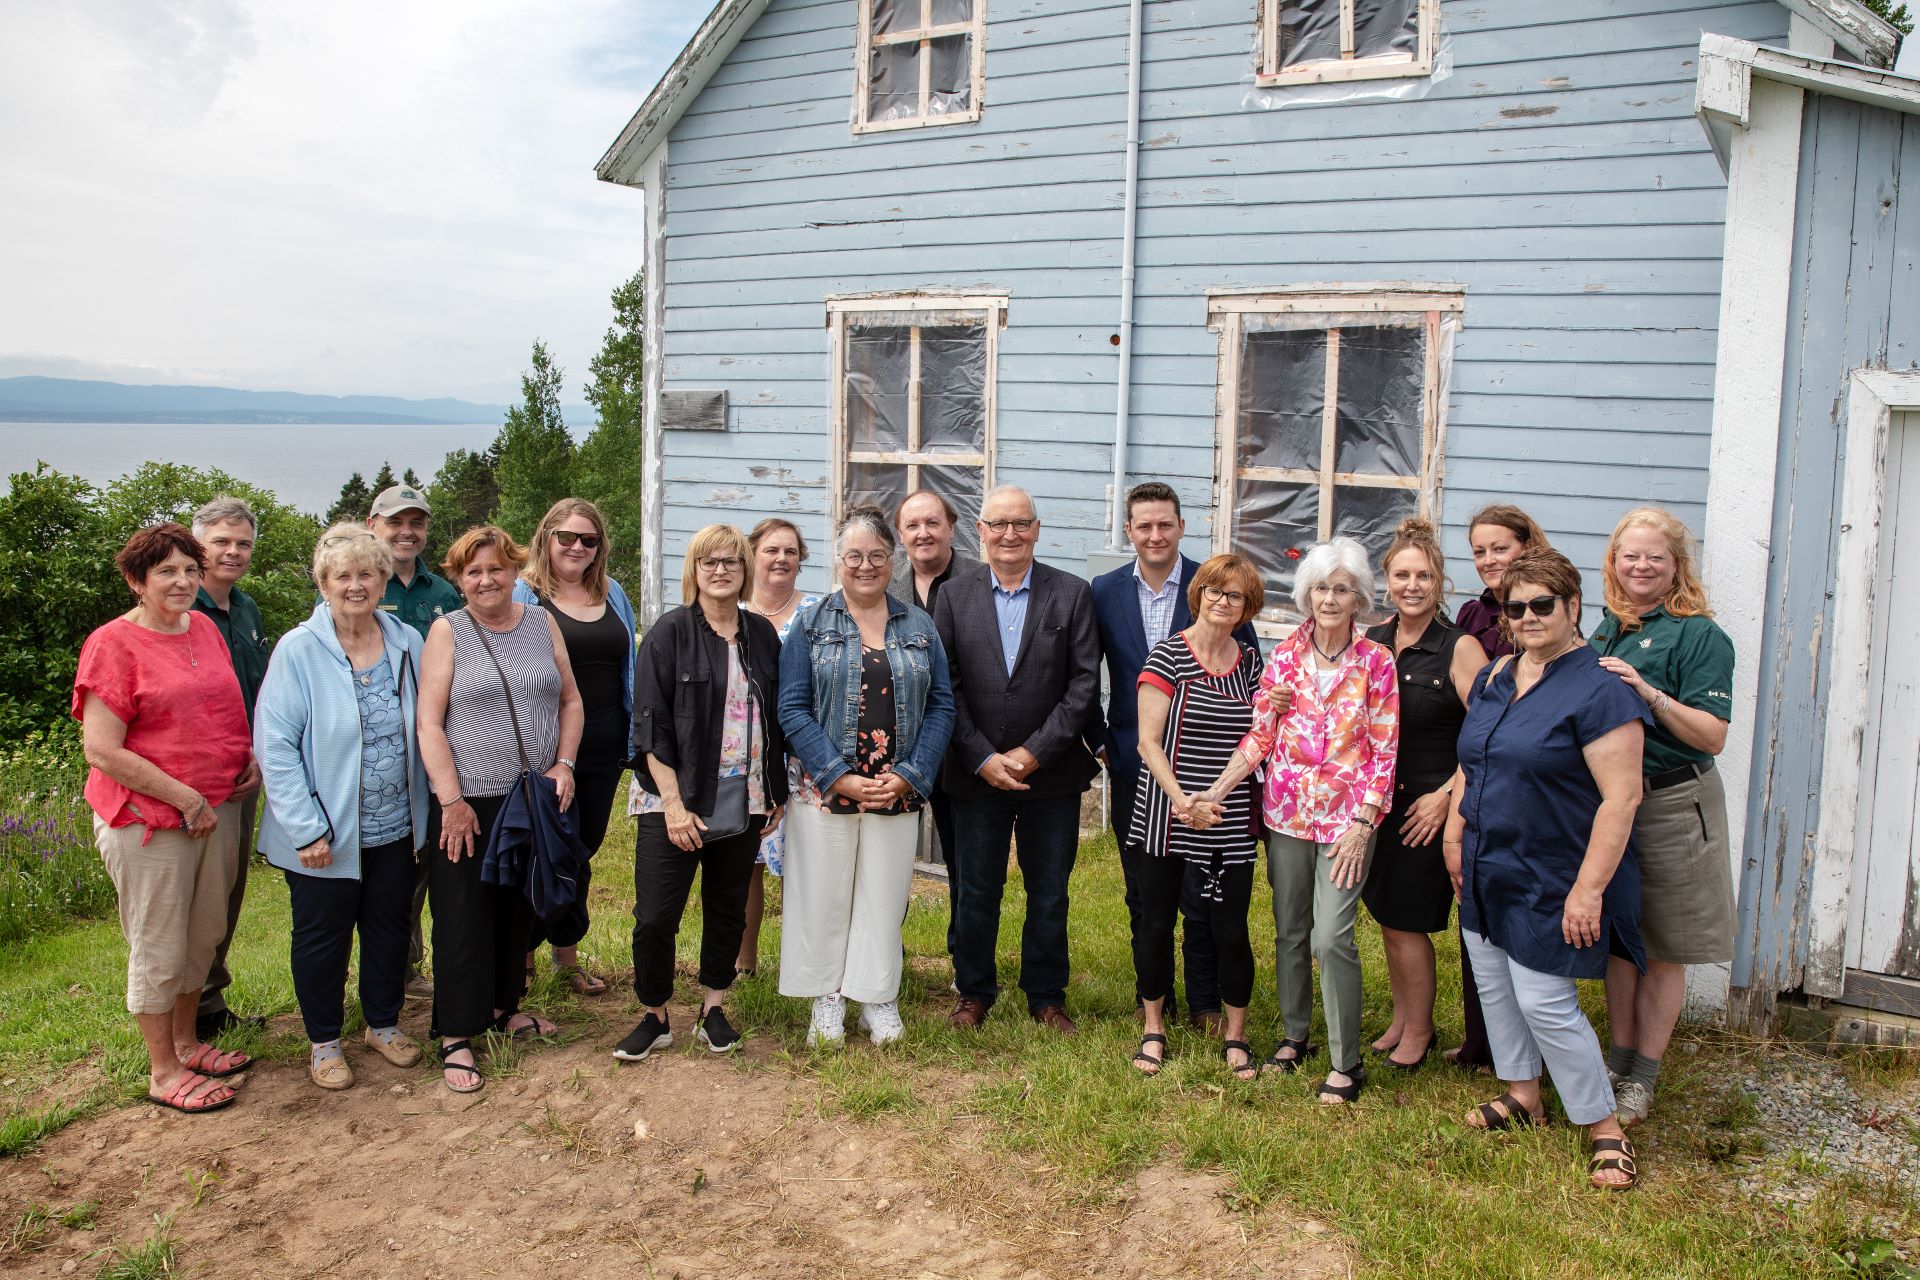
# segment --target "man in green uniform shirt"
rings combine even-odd
[[[206,503],[193,517],[192,532],[205,548],[207,559],[203,579],[193,607],[210,618],[225,639],[250,722],[272,649],[258,607],[251,597],[234,584],[249,570],[256,539],[257,521],[249,506],[241,499],[221,495]],[[224,993],[233,980],[226,959],[242,908],[260,792],[256,791],[243,802],[240,815],[242,833],[239,869],[228,899],[225,931],[216,949],[197,1010],[197,1033],[203,1042],[240,1023],[264,1025],[262,1017],[240,1017],[229,1010]]]
[[[379,493],[373,504],[367,526],[390,547],[395,572],[387,584],[379,609],[395,614],[424,637],[434,621],[461,608],[464,602],[456,588],[418,563],[428,539],[430,512],[425,494],[409,485],[395,485]],[[417,870],[412,907],[413,924],[406,995],[408,999],[431,999],[434,988],[420,970],[426,953],[420,919],[427,899],[426,858],[437,851],[441,806],[430,795],[427,836]]]

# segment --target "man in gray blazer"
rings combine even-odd
[[[959,1001],[949,1020],[955,1027],[979,1028],[998,994],[995,955],[1009,852],[1016,847],[1029,902],[1022,932],[1019,984],[1035,1021],[1068,1035],[1076,1030],[1064,1007],[1068,975],[1068,884],[1077,852],[1080,800],[1098,769],[1086,740],[1100,734],[1098,696],[1100,653],[1091,593],[1085,580],[1034,561],[1041,524],[1030,494],[1006,485],[987,494],[978,524],[986,564],[950,578],[937,597],[933,616],[948,658],[957,718],[942,783],[953,798],[960,871],[953,956]]]
[[[978,564],[953,546],[959,513],[945,496],[923,488],[910,494],[897,505],[892,519],[905,555],[898,564],[889,584],[892,597],[913,604],[932,614],[940,590],[952,577]],[[956,937],[958,878],[953,819],[952,798],[936,780],[928,799],[947,877],[950,911],[946,942],[950,956],[954,952]]]

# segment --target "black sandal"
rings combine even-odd
[[[1141,1038],[1141,1047],[1134,1055],[1132,1061],[1137,1064],[1151,1064],[1149,1068],[1140,1069],[1139,1074],[1148,1077],[1157,1076],[1165,1065],[1165,1048],[1167,1044],[1167,1037],[1161,1033],[1144,1033]],[[1156,1058],[1144,1051],[1149,1043],[1157,1043],[1162,1046],[1162,1057]]]
[[[1314,1047],[1309,1040],[1282,1039],[1272,1055],[1265,1062],[1264,1067],[1275,1069],[1291,1074],[1298,1071],[1301,1066],[1314,1051]],[[1283,1058],[1280,1053],[1290,1047],[1297,1056],[1290,1058]]]
[[[1338,1073],[1349,1076],[1349,1083],[1345,1085],[1335,1085],[1331,1083],[1330,1076],[1322,1082],[1318,1090],[1318,1096],[1320,1100],[1331,1098],[1345,1104],[1350,1104],[1356,1101],[1366,1080],[1366,1072],[1363,1066],[1357,1064]]]
[[[559,1028],[557,1024],[551,1024],[552,1030],[543,1032],[540,1028],[541,1019],[538,1015],[519,1010],[501,1014],[491,1023],[489,1029],[494,1032],[505,1036],[514,1042],[551,1037],[558,1034]],[[513,1018],[524,1015],[531,1020],[528,1024],[517,1029],[511,1029],[509,1024]]]
[[[1633,1146],[1627,1138],[1598,1137],[1592,1140],[1592,1154],[1588,1163],[1589,1184],[1598,1189],[1620,1192],[1632,1190],[1637,1184],[1637,1168]],[[1626,1175],[1626,1181],[1618,1184],[1594,1181],[1601,1172],[1620,1172]]]
[[[1223,1057],[1231,1074],[1237,1079],[1244,1081],[1251,1081],[1257,1079],[1261,1069],[1260,1064],[1255,1060],[1251,1045],[1244,1040],[1225,1040],[1222,1045]],[[1247,1059],[1245,1063],[1237,1066],[1232,1063],[1229,1054],[1236,1049],[1246,1054]]]
[[[443,1082],[448,1089],[457,1093],[471,1093],[479,1091],[484,1083],[477,1065],[477,1054],[474,1050],[471,1039],[459,1039],[450,1043],[441,1042],[436,1050],[442,1064]],[[476,1077],[476,1083],[469,1087],[456,1086],[445,1074],[450,1071],[465,1071]],[[449,1061],[452,1055],[464,1051],[468,1052],[476,1060],[471,1064],[454,1064]]]
[[[1548,1127],[1550,1122],[1545,1113],[1536,1118],[1509,1090],[1490,1102],[1478,1104],[1475,1109],[1483,1124],[1477,1126],[1469,1124],[1469,1128],[1480,1128],[1490,1132],[1541,1127]]]

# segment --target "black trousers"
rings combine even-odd
[[[563,919],[547,927],[535,918],[530,936],[529,951],[546,941],[557,947],[576,946],[589,929],[588,896],[591,878],[591,860],[603,842],[625,770],[630,724],[625,709],[617,705],[588,715],[579,749],[572,806],[580,824],[580,834],[589,858],[575,904]]]
[[[1218,1013],[1222,1004],[1219,945],[1210,930],[1208,913],[1194,889],[1183,882],[1177,904],[1182,921],[1181,955],[1185,963],[1187,1003],[1191,1014]],[[1136,947],[1140,939],[1142,895],[1139,880],[1142,865],[1156,860],[1143,849],[1127,841],[1137,797],[1137,781],[1114,777],[1109,781],[1109,817],[1118,845],[1124,885],[1124,898]],[[1152,998],[1142,988],[1135,993],[1139,999]],[[1171,1001],[1172,988],[1163,994]]]
[[[326,877],[282,869],[288,884],[292,923],[290,952],[293,983],[309,1041],[318,1045],[341,1037],[345,984],[356,927],[360,941],[359,998],[368,1027],[391,1027],[397,1025],[406,983],[410,901],[415,868],[411,835],[393,842],[361,850],[359,879]]]
[[[1255,969],[1248,924],[1248,914],[1257,863],[1251,861],[1223,868],[1221,878],[1222,902],[1207,901],[1200,896],[1205,874],[1198,865],[1176,857],[1155,857],[1140,849],[1137,878],[1142,904],[1133,928],[1133,951],[1137,988],[1143,1000],[1164,999],[1172,995],[1174,983],[1174,955],[1173,938],[1176,914],[1185,914],[1189,939],[1196,916],[1185,912],[1189,901],[1199,905],[1210,939],[1217,945],[1217,995],[1228,1005],[1244,1009],[1251,1000]]]
[[[950,911],[946,937],[948,954],[953,955],[957,934],[959,882],[958,853],[954,832],[953,800],[936,781],[928,798],[943,864],[946,869]]]
[[[677,935],[696,872],[701,876],[702,920],[699,980],[704,987],[722,991],[731,986],[745,925],[747,899],[765,818],[751,815],[746,830],[732,837],[708,841],[698,850],[682,851],[668,839],[664,814],[655,813],[638,816],[634,868],[635,902],[632,942],[636,993],[643,1006],[663,1007],[672,996]]]
[[[228,900],[225,932],[217,945],[206,983],[202,989],[197,1009],[197,1018],[209,1018],[225,1012],[228,1008],[224,993],[233,980],[226,961],[243,907],[249,869],[255,850],[254,829],[261,793],[257,791],[242,804],[240,815],[242,834],[237,872]]]
[[[522,890],[488,885],[481,880],[481,866],[488,835],[505,797],[466,797],[479,821],[472,855],[452,861],[443,849],[427,849],[434,960],[434,1014],[431,1035],[463,1038],[481,1033],[494,1022],[494,1011],[517,1012],[525,989],[524,962],[531,926],[531,910]]]

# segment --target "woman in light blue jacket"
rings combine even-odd
[[[257,844],[270,863],[287,875],[292,918],[291,961],[294,985],[311,1045],[309,1076],[323,1089],[344,1089],[354,1082],[341,1042],[345,980],[356,927],[360,938],[360,996],[368,1046],[395,1066],[409,1067],[420,1059],[420,1046],[397,1027],[406,978],[415,859],[425,834],[428,786],[415,735],[421,638],[411,627],[377,609],[393,566],[387,546],[364,527],[340,523],[326,531],[315,550],[312,573],[323,597],[309,618],[277,643],[256,707],[254,734],[266,798]]]

